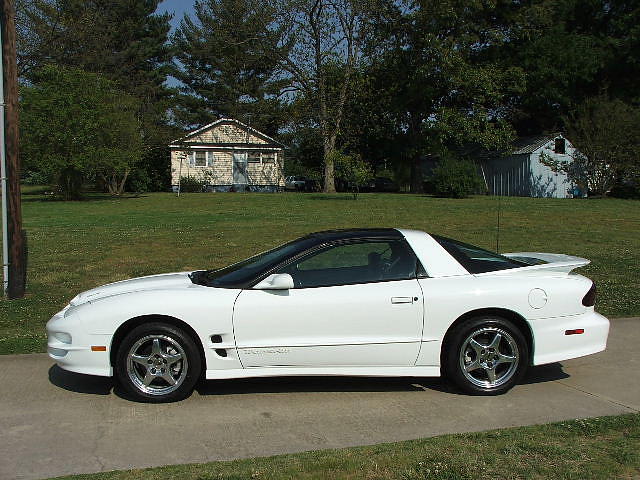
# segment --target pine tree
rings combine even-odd
[[[187,14],[173,37],[173,42],[177,67],[174,76],[183,82],[181,108],[176,111],[176,118],[186,125],[201,125],[221,116],[236,118],[274,135],[281,123],[281,104],[278,99],[281,83],[278,79],[276,67],[265,54],[264,45],[269,44],[267,38],[278,34],[263,27],[270,22],[271,11],[261,3],[250,0],[206,0],[196,2],[194,19]]]

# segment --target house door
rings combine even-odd
[[[247,160],[247,153],[233,153],[233,185],[248,185]]]

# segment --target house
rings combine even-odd
[[[207,191],[217,192],[240,191],[274,192],[284,190],[283,164],[284,156],[284,145],[266,135],[235,119],[223,118],[191,132],[169,145],[171,153],[171,171],[172,187],[174,191],[178,190],[181,177],[194,177],[205,182]]]
[[[576,150],[569,141],[559,133],[521,138],[515,142],[513,151],[507,156],[483,158],[479,164],[490,194],[496,195],[540,197],[570,198],[581,194],[564,172],[554,172],[552,168],[544,162],[547,158],[554,161],[569,162],[573,161],[572,155]]]

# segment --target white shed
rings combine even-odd
[[[482,159],[482,171],[490,193],[495,195],[541,197],[566,198],[583,195],[563,172],[554,172],[552,168],[543,162],[543,156],[547,156],[556,161],[569,162],[573,161],[574,147],[561,133],[520,138],[516,141],[512,153],[506,156]]]

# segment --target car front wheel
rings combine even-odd
[[[495,395],[504,393],[514,386],[523,376],[528,365],[529,352],[526,340],[520,331],[512,322],[498,317],[485,317],[471,319],[461,324],[454,332],[446,352],[445,374],[460,388],[465,392],[477,395]]]
[[[181,330],[171,325],[154,322],[138,326],[125,337],[118,350],[116,361],[116,376],[119,383],[128,394],[138,401],[158,403],[182,400],[191,394],[200,376],[202,366],[199,352],[192,338]]]

